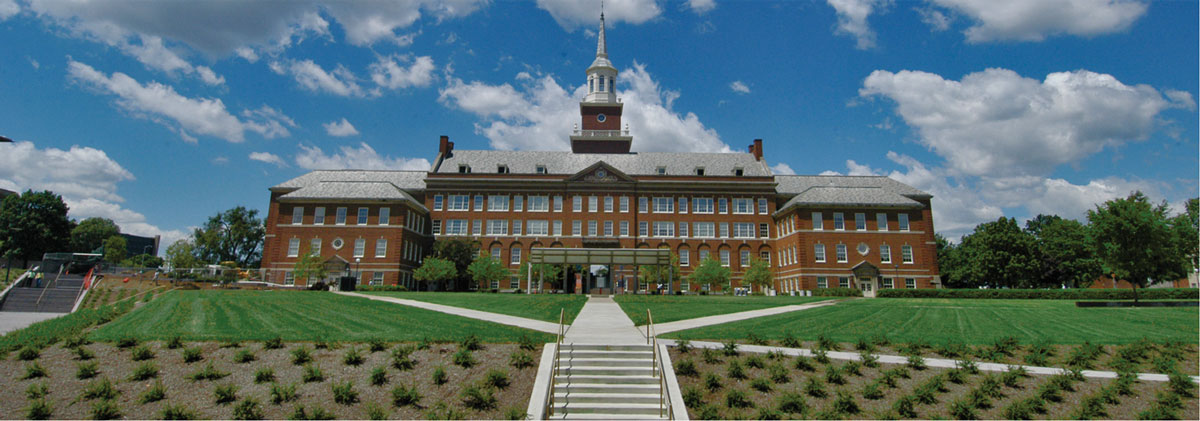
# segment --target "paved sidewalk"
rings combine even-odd
[[[659,335],[671,332],[749,319],[766,316],[791,312],[837,304],[838,300],[831,300],[799,305],[791,305],[718,315],[677,321],[659,324],[655,324],[654,331]]]
[[[558,334],[558,324],[537,320],[514,316],[457,307],[437,304],[413,300],[362,294],[351,292],[334,292],[339,295],[358,297],[387,302],[430,310],[469,318],[524,328],[554,334]],[[576,321],[580,320],[577,316]]]
[[[793,356],[801,355],[811,357],[815,355],[811,350],[807,349],[749,345],[738,344],[738,350],[755,353],[780,352],[786,355]],[[1066,372],[1063,368],[1032,366],[1019,366],[1025,368],[1028,373],[1038,375],[1054,375]],[[924,362],[928,367],[949,368],[955,368],[958,360],[937,358],[925,358]],[[861,361],[860,353],[837,351],[828,351],[827,356],[832,359]],[[976,362],[979,370],[984,371],[1003,372],[1008,370],[1011,365],[987,362]],[[878,358],[878,362],[886,364],[907,364],[907,356],[872,354]],[[1116,378],[1118,373],[1110,371],[1082,370],[1082,376],[1092,378]],[[1168,376],[1164,374],[1148,373],[1138,373],[1138,379],[1143,381],[1168,382]],[[691,346],[698,348],[723,349],[723,343],[699,341],[691,341]],[[659,339],[660,343],[676,346],[675,340],[665,339]],[[1195,382],[1200,383],[1200,376],[1188,376]]]
[[[632,321],[612,298],[608,296],[590,296],[568,331],[564,339],[564,343],[575,344],[646,344],[646,336],[637,329]]]
[[[34,323],[54,318],[68,314],[68,313],[30,312],[0,312],[0,334],[2,334],[24,328]]]

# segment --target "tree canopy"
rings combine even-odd
[[[195,255],[195,248],[189,240],[185,239],[180,239],[171,244],[167,249],[165,253],[166,261],[170,263],[171,267],[176,270],[186,268],[192,268],[198,266],[199,262]]]
[[[678,280],[681,278],[679,266],[679,256],[673,252],[670,255],[669,265],[643,265],[638,267],[638,275],[640,280],[645,283],[652,284],[664,284],[673,279]]]
[[[492,258],[490,254],[481,253],[467,266],[467,272],[473,281],[489,285],[494,281],[498,282],[509,277],[510,273],[500,262]]]
[[[563,274],[565,269],[565,265],[539,264],[533,264],[533,274],[532,278],[535,283],[540,281],[547,282],[556,287],[561,287]],[[527,261],[523,261],[519,270],[519,278],[523,280],[529,279],[529,265]]]
[[[479,251],[477,242],[461,238],[448,238],[435,241],[433,245],[432,256],[444,259],[453,263],[455,267],[456,273],[454,278],[449,280],[454,282],[452,288],[456,290],[466,290],[470,279],[467,270],[468,266],[474,261]]]
[[[0,204],[0,254],[6,258],[23,260],[26,267],[29,260],[39,260],[46,252],[61,252],[69,250],[71,223],[67,217],[68,207],[59,195],[49,191],[35,192],[28,190],[22,194],[5,197]]]
[[[295,280],[306,280],[311,278],[318,280],[324,279],[327,274],[327,271],[324,262],[317,253],[310,251],[301,256],[293,268],[293,275]]]
[[[449,260],[438,257],[429,257],[424,260],[424,263],[413,272],[413,278],[418,281],[431,282],[447,282],[457,279],[459,275],[454,263]]]
[[[730,269],[721,265],[720,261],[710,256],[702,261],[688,278],[689,283],[712,286],[715,285],[725,287],[729,284],[730,276]]]
[[[81,253],[89,253],[99,249],[108,238],[120,233],[120,229],[118,225],[110,219],[98,217],[91,217],[83,220],[71,230],[70,241],[70,245],[71,251]]]
[[[953,273],[952,277],[963,284],[973,286],[984,286],[993,288],[1004,286],[1026,288],[1037,287],[1033,284],[1038,278],[1039,260],[1035,254],[1035,238],[1017,226],[1016,219],[1001,217],[997,221],[981,224],[975,228],[973,233],[963,237],[962,242],[957,251],[968,264],[947,268]]]
[[[241,268],[256,267],[260,265],[265,230],[262,220],[257,217],[258,210],[237,206],[213,216],[201,227],[194,230],[193,235],[196,256],[203,262],[210,263],[233,261]]]
[[[1167,215],[1168,210],[1166,202],[1154,206],[1142,192],[1135,192],[1126,198],[1110,200],[1088,212],[1088,219],[1093,231],[1092,242],[1104,271],[1130,283],[1135,293],[1138,287],[1144,288],[1154,281],[1173,280],[1185,277],[1190,269],[1190,257],[1185,254],[1188,246],[1180,243],[1185,240]]]
[[[752,257],[750,261],[749,267],[746,271],[743,277],[743,281],[748,284],[753,286],[757,286],[759,291],[768,286],[773,285],[774,276],[771,270],[769,263],[756,257]]]
[[[1101,275],[1102,269],[1088,237],[1089,233],[1087,226],[1077,221],[1056,216],[1041,215],[1027,223],[1027,229],[1036,237],[1038,257],[1040,261],[1040,278],[1037,286],[1053,288],[1063,286],[1078,288],[1087,287]]]
[[[103,242],[103,250],[104,248],[103,259],[115,265],[117,265],[125,259],[127,255],[127,242],[124,237],[117,235],[111,236]]]

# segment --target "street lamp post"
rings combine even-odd
[[[360,268],[361,258],[355,258],[355,273],[356,285],[361,283],[361,273]]]

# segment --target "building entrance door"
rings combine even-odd
[[[864,277],[859,278],[859,288],[863,293],[863,297],[875,297],[874,278]]]

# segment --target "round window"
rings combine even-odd
[[[603,114],[598,114],[597,117],[596,116],[598,122],[602,122],[606,121],[606,116]]]
[[[336,238],[331,242],[331,246],[336,250],[340,250],[344,245],[344,240],[340,238]]]
[[[870,247],[865,243],[861,243],[857,246],[857,250],[860,255],[865,255],[869,253],[870,249]]]
[[[606,170],[602,169],[598,169],[595,174],[596,174],[597,177],[602,178],[607,176],[607,174]]]

